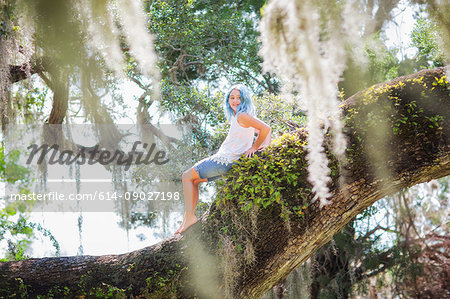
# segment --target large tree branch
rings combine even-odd
[[[69,91],[68,76],[64,74],[60,74],[53,77],[52,83],[53,97],[52,109],[47,122],[49,124],[58,125],[62,124],[67,112],[68,107],[69,95]]]
[[[50,67],[51,61],[46,57],[40,57],[32,60],[31,62],[20,65],[10,65],[9,68],[10,77],[9,78],[11,83],[15,83],[28,78],[33,74],[47,72]]]
[[[53,91],[53,98],[52,109],[48,119],[47,119],[46,123],[53,124],[60,124],[62,123],[68,108],[69,89],[68,82],[68,76],[61,70],[56,69],[51,60],[47,57],[39,57],[21,65],[10,65],[9,68],[10,73],[9,75],[10,83],[14,83],[28,78],[32,75],[38,73],[52,91]],[[44,74],[48,72],[51,76],[51,80]]]
[[[437,83],[444,75],[444,68],[421,72],[373,87],[350,98],[343,105],[346,117],[346,133],[349,139],[348,161],[340,166],[332,159],[332,203],[322,209],[315,203],[302,210],[303,218],[288,213],[286,219],[286,209],[299,203],[298,193],[310,201],[313,196],[307,189],[311,187],[306,181],[305,132],[299,131],[279,144],[269,148],[268,153],[248,162],[269,166],[284,165],[286,170],[268,172],[264,167],[250,167],[246,164],[233,168],[219,193],[224,204],[213,204],[208,214],[201,223],[193,226],[184,235],[171,238],[153,246],[126,254],[96,257],[90,256],[36,259],[0,264],[0,294],[10,295],[26,288],[29,295],[46,294],[51,289],[68,287],[74,295],[107,285],[122,289],[129,295],[160,298],[202,296],[206,298],[218,297],[218,292],[224,291],[235,298],[258,298],[300,265],[359,213],[379,199],[407,187],[450,174],[449,109],[450,100],[448,84]],[[250,191],[260,193],[248,182],[256,177],[268,183],[257,183],[261,187],[275,186],[280,196],[266,208],[251,209],[247,212],[241,210],[239,202],[248,203]],[[288,170],[296,174],[297,180],[287,181]],[[381,127],[387,130],[386,135],[375,135],[372,130],[379,133]],[[372,157],[375,149],[382,151],[383,155]],[[258,199],[268,200],[261,196],[255,198],[255,205]]]

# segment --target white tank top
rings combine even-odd
[[[239,159],[239,157],[253,145],[254,135],[255,131],[253,127],[244,128],[238,123],[236,115],[231,118],[231,125],[228,134],[226,138],[220,147],[217,153],[210,157],[210,159],[219,163],[226,164],[231,163],[235,160]]]

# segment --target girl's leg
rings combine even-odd
[[[181,225],[174,234],[181,233],[189,227],[198,221],[197,217],[195,215],[195,209],[198,201],[199,193],[198,187],[199,183],[208,181],[205,179],[200,179],[200,178],[197,172],[194,168],[190,168],[190,169],[183,173],[182,178],[183,190],[185,201],[185,212],[183,221]]]
[[[194,201],[193,205],[195,211],[195,208],[198,202],[199,196],[199,184],[203,182],[207,182],[209,180],[205,179],[201,179],[199,178],[195,180],[194,181],[194,195],[193,197]]]

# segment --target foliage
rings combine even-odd
[[[223,96],[220,92],[209,96],[210,90],[199,90],[194,87],[172,85],[166,81],[162,81],[162,95],[161,104],[164,110],[171,113],[172,118],[178,124],[189,128],[188,134],[190,139],[188,143],[193,145],[197,150],[206,149],[212,150],[218,147],[220,141],[211,132],[225,122],[222,107]]]
[[[3,260],[20,260],[26,258],[25,251],[29,246],[34,233],[32,229],[23,214],[26,210],[26,205],[22,203],[14,203],[3,207],[0,211],[0,242],[5,240],[9,247]],[[14,151],[5,156],[4,152],[4,148],[1,148],[0,155],[0,175],[3,180],[10,183],[21,182],[26,182],[29,171],[16,163],[19,158],[20,152]],[[14,219],[16,214],[18,219]]]
[[[22,260],[27,258],[26,251],[30,246],[33,240],[38,232],[51,241],[56,251],[57,256],[59,253],[59,244],[50,232],[39,224],[29,222],[27,218],[27,212],[30,204],[21,202],[16,202],[6,205],[0,209],[0,241],[7,242],[7,250],[4,257],[1,258],[0,261]],[[5,156],[3,147],[1,148],[0,155],[0,179],[11,184],[19,184],[22,193],[28,192],[27,187],[29,180],[29,170],[21,166],[17,162],[21,153],[16,150],[12,151]]]
[[[444,65],[445,56],[439,43],[438,36],[439,32],[438,25],[433,21],[427,20],[429,19],[419,18],[416,22],[413,30],[411,34],[411,42],[413,47],[417,48],[418,52],[416,58],[416,64],[421,68],[432,68],[439,67]]]
[[[146,286],[143,291],[143,295],[146,298],[155,298],[153,299],[162,298],[176,298],[179,289],[183,287],[180,283],[180,277],[185,274],[187,268],[181,268],[181,265],[176,264],[174,270],[173,270],[168,267],[164,269],[165,273],[161,273],[155,272],[153,276],[146,279]]]
[[[441,298],[448,288],[446,276],[447,259],[443,253],[448,249],[448,228],[446,222],[448,207],[447,201],[449,177],[416,186],[407,190],[403,190],[396,195],[387,197],[376,204],[378,212],[371,217],[356,222],[355,227],[359,229],[357,241],[363,240],[368,245],[367,249],[359,254],[360,261],[352,262],[360,265],[357,275],[355,292],[365,293],[369,284],[379,291],[388,290],[392,296],[398,296],[408,298]],[[348,255],[353,259],[359,255]]]
[[[280,136],[287,132],[293,131],[297,128],[305,127],[306,117],[296,102],[291,101],[285,97],[265,92],[266,93],[254,97],[254,100],[257,111],[257,117],[262,120],[270,126],[272,130],[272,134],[275,138]]]
[[[369,60],[367,64],[367,71],[368,77],[365,83],[369,86],[378,83],[391,80],[399,76],[399,62],[395,55],[396,50],[388,50],[384,44],[378,46],[369,46],[371,45],[366,46],[366,54]],[[379,39],[379,35],[372,38],[375,39],[374,44],[377,45]]]
[[[2,1],[2,3],[0,3],[0,39],[8,38],[9,36],[14,35],[14,33],[17,29],[17,28],[14,23],[16,20],[14,14],[14,9],[15,1]]]
[[[246,158],[241,158],[238,167],[234,167],[229,173],[229,177],[220,189],[218,193],[218,201],[224,203],[227,201],[236,202],[242,211],[248,211],[254,207],[252,206],[265,208],[274,203],[280,204],[284,212],[283,216],[287,217],[294,212],[287,209],[288,202],[295,205],[289,208],[297,208],[294,213],[300,217],[310,200],[310,185],[302,183],[306,181],[304,177],[299,177],[299,170],[304,168],[306,164],[306,160],[304,156],[304,151],[305,141],[299,138],[305,131],[299,131],[293,134],[286,134],[273,142],[273,146],[268,147],[261,155],[250,159]],[[238,175],[241,173],[248,173],[249,175],[245,177]]]
[[[225,77],[231,82],[241,82],[259,91],[268,89],[273,90],[275,83],[271,82],[270,76],[261,74],[261,60],[257,54],[259,47],[257,39],[259,34],[256,29],[257,15],[264,1],[242,1],[238,2],[220,1],[209,2],[201,1],[173,1],[148,1],[146,7],[151,21],[150,30],[156,35],[156,50],[162,59],[160,66],[163,77],[168,78],[174,84],[190,85],[195,81],[205,81],[214,86],[219,78]]]
[[[252,245],[256,237],[255,232],[258,218],[266,214],[273,215],[270,211],[281,216],[279,220],[284,221],[289,230],[290,221],[302,221],[304,213],[312,199],[311,187],[304,178],[305,174],[302,170],[306,164],[304,148],[305,144],[305,130],[299,129],[290,134],[286,133],[273,142],[266,150],[252,158],[241,158],[236,166],[231,169],[223,182],[218,182],[219,187],[216,198],[218,209],[215,213],[220,213],[222,219],[227,219],[220,232],[219,247],[223,259],[222,264],[225,286],[224,291],[226,295],[233,296],[236,282],[235,277],[236,269],[240,269],[253,263],[255,259],[254,252]],[[241,176],[242,172],[248,175]]]

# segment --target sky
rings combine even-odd
[[[418,51],[410,46],[411,41],[410,37],[415,21],[413,17],[416,9],[414,6],[407,5],[407,1],[401,1],[397,8],[393,9],[394,20],[386,25],[385,24],[385,28],[386,45],[391,49],[401,49],[397,55],[397,59],[401,59],[404,57],[412,58]]]

